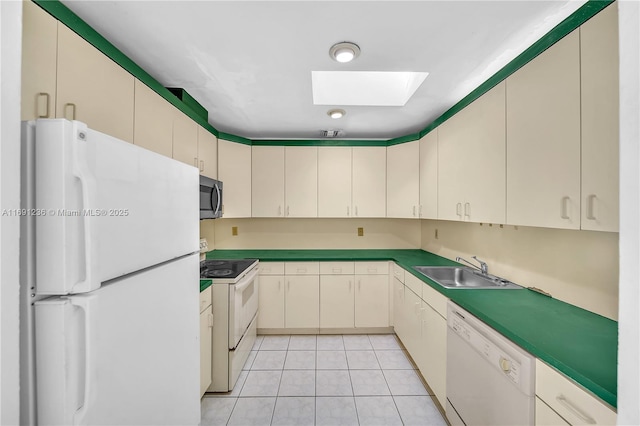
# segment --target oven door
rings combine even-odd
[[[229,350],[235,349],[258,311],[258,268],[257,263],[238,283],[229,285],[229,340]]]

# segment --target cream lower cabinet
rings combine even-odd
[[[23,1],[22,52],[21,93],[21,120],[34,120],[38,118],[51,118],[55,117],[56,99],[57,25],[57,20],[50,15],[40,7],[31,1]]]
[[[354,275],[320,275],[320,328],[354,328]]]
[[[617,414],[600,400],[574,383],[568,378],[540,360],[536,360],[536,425],[558,425],[562,424],[579,425],[616,425]]]
[[[200,395],[203,396],[212,381],[212,329],[213,325],[212,302],[212,288],[210,287],[200,293]]]
[[[506,185],[507,189],[506,220],[507,224],[556,228],[580,229],[580,122],[580,57],[579,34],[575,30],[506,79],[507,117],[506,121],[507,159],[507,172]]]
[[[292,329],[297,329],[319,328],[319,305],[320,301],[319,276],[319,262],[285,262],[285,328]]]
[[[355,265],[355,274],[354,278],[355,290],[355,306],[354,319],[356,328],[373,327],[389,327],[390,323],[389,312],[390,305],[389,300],[389,266],[388,262],[357,262]]]
[[[284,262],[260,262],[259,267],[259,302],[257,328],[261,329],[276,328],[285,328],[285,289]]]
[[[134,77],[117,64],[63,24],[58,21],[57,83],[56,106],[56,117],[78,120],[86,123],[90,128],[128,142],[134,142]]]
[[[408,333],[408,322],[407,315],[405,311],[405,293],[411,290],[406,290],[403,282],[396,277],[393,277],[393,326],[396,334],[403,342],[407,339]]]
[[[223,217],[228,218],[244,218],[251,217],[251,146],[220,139],[218,142],[218,178],[222,181],[224,186],[223,197]]]

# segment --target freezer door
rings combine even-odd
[[[72,425],[197,425],[200,420],[199,365],[199,294],[198,255],[194,254],[106,284],[92,293],[46,299],[36,303],[36,376],[37,424]]]
[[[199,176],[198,169],[90,129],[80,122],[61,119],[37,120],[35,132],[35,168],[36,256],[36,293],[40,295],[59,295],[87,292],[98,288],[101,283],[199,250]]]

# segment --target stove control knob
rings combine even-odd
[[[505,373],[509,373],[511,369],[511,363],[509,360],[502,357],[501,356],[499,363],[501,368]]]

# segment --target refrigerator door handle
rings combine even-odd
[[[100,283],[98,279],[94,278],[97,266],[93,264],[97,258],[94,248],[93,231],[93,216],[101,214],[102,210],[96,208],[92,195],[97,193],[95,186],[95,180],[92,171],[88,168],[87,153],[87,133],[85,129],[78,129],[77,134],[77,138],[73,144],[74,150],[72,172],[81,184],[81,200],[83,211],[83,240],[84,248],[82,251],[84,259],[84,280],[77,283],[71,290],[74,293],[79,293],[92,291],[100,287]]]
[[[93,355],[91,338],[92,334],[92,330],[91,323],[92,317],[90,306],[94,295],[75,297],[70,300],[72,305],[80,309],[84,315],[84,331],[83,335],[84,359],[84,368],[81,372],[81,377],[84,384],[84,388],[81,399],[82,403],[74,414],[73,421],[73,425],[83,425],[88,423],[84,421],[89,409],[89,398],[91,394],[92,388],[93,377],[92,373],[94,364],[92,355]]]

